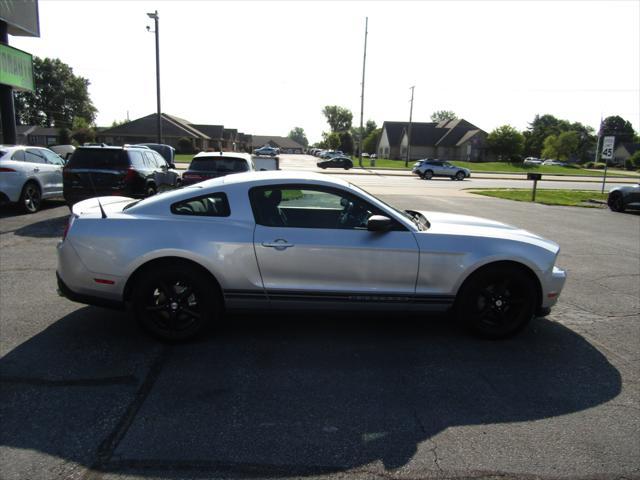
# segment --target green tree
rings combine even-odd
[[[437,110],[431,114],[431,121],[434,122],[438,122],[438,123],[445,120],[453,120],[458,118],[456,114],[452,111],[448,110]]]
[[[634,153],[630,158],[626,160],[625,165],[625,167],[629,170],[640,170],[640,150]]]
[[[542,154],[543,158],[552,158],[560,160],[567,160],[575,156],[577,153],[580,141],[580,133],[573,131],[567,131],[557,135],[550,135],[545,139]]]
[[[528,129],[524,133],[524,153],[528,156],[541,157],[545,139],[550,135],[559,135],[561,132],[569,130],[570,126],[569,122],[558,119],[552,115],[547,114],[545,115],[536,115],[534,119],[529,125]]]
[[[350,110],[336,105],[331,106],[325,106],[322,112],[324,114],[332,132],[342,132],[349,131],[352,125],[353,114]]]
[[[616,136],[616,146],[620,143],[632,142],[635,136],[635,132],[630,122],[619,116],[609,116],[603,121],[601,135],[606,136]]]
[[[289,132],[288,137],[303,146],[306,147],[308,146],[308,140],[305,133],[303,128],[299,127],[295,127]]]
[[[341,144],[341,139],[339,133],[335,132],[328,133],[323,131],[323,148],[334,150],[338,150]]]
[[[72,139],[71,138],[71,131],[67,128],[61,128],[58,133],[58,144],[61,145],[67,145],[71,144]]]
[[[371,154],[376,152],[377,144],[382,131],[383,129],[379,128],[372,131],[363,141],[363,152],[367,152],[367,153]]]
[[[347,131],[343,132],[339,132],[338,135],[340,139],[340,144],[339,149],[346,154],[352,154],[354,151],[354,141],[352,136],[350,132]]]
[[[73,69],[59,59],[55,59],[34,57],[33,67],[35,88],[35,92],[16,92],[15,97],[16,120],[18,124],[62,127],[70,127],[76,117],[85,119],[89,124],[93,124],[97,111],[90,98],[88,92],[89,80],[73,74]]]
[[[486,143],[490,151],[501,157],[501,160],[508,161],[521,154],[523,150],[524,142],[524,137],[520,132],[510,125],[504,125],[492,131],[487,137]]]
[[[71,134],[71,139],[75,141],[77,144],[82,145],[87,142],[94,142],[96,135],[95,129],[91,126],[87,120],[81,117],[77,117],[73,119]]]

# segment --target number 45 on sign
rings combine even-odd
[[[606,160],[611,160],[613,157],[615,138],[614,136],[604,136],[602,151],[601,155],[601,159]]]

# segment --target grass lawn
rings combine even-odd
[[[176,154],[175,157],[175,163],[190,163],[194,155],[195,154]]]
[[[542,189],[538,189],[536,193],[536,203],[551,205],[576,206],[600,206],[596,203],[592,204],[582,203],[591,200],[595,200],[606,201],[607,193],[603,193],[592,191],[562,190]],[[532,189],[468,189],[470,193],[511,200],[527,202],[531,202],[532,194]]]
[[[556,166],[525,167],[519,163],[493,162],[470,162],[456,161],[451,163],[457,166],[467,168],[473,172],[493,172],[517,174],[525,174],[531,172],[535,173],[550,174],[580,175],[602,177],[603,171],[586,170],[581,168],[576,168]],[[379,168],[411,169],[415,161],[410,161],[406,168],[404,160],[398,160],[376,159],[376,166],[372,168]],[[638,172],[628,172],[620,170],[609,169],[607,174],[613,176],[638,176]],[[363,158],[363,166],[370,169],[370,159]],[[353,156],[354,166],[358,166],[358,159]]]

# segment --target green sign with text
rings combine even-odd
[[[32,55],[22,51],[0,43],[0,84],[8,85],[17,89],[34,91],[33,66]]]

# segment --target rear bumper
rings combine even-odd
[[[125,304],[122,302],[102,298],[89,295],[86,295],[75,292],[68,287],[61,278],[58,272],[56,272],[57,282],[57,291],[59,295],[66,298],[71,301],[83,304],[90,305],[119,310],[125,310]]]

